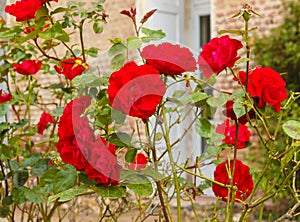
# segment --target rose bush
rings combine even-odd
[[[244,19],[246,30],[222,30],[225,35],[213,39],[203,47],[201,53],[195,57],[187,47],[166,42],[159,44],[151,43],[166,36],[163,31],[144,28],[145,23],[157,10],[151,10],[137,22],[137,10],[133,8],[121,11],[132,23],[136,36],[129,37],[125,40],[119,38],[111,39],[109,73],[104,73],[91,62],[91,57],[102,58],[96,45],[88,49],[84,43],[85,24],[90,24],[95,34],[100,34],[107,17],[102,4],[104,0],[91,3],[92,8],[82,2],[72,1],[65,7],[56,7],[55,1],[43,0],[22,0],[6,7],[6,12],[16,17],[17,25],[8,28],[4,20],[0,18],[0,44],[2,52],[1,81],[7,88],[0,92],[0,115],[5,122],[0,122],[0,161],[1,175],[0,216],[16,222],[20,210],[22,220],[57,220],[62,221],[76,204],[79,196],[95,195],[99,201],[99,221],[108,218],[117,221],[119,216],[128,211],[138,212],[134,219],[140,222],[152,216],[154,220],[175,221],[169,197],[176,198],[177,221],[183,221],[182,202],[189,201],[195,218],[201,222],[201,214],[195,207],[195,201],[207,188],[211,188],[216,197],[214,212],[205,216],[208,221],[233,221],[236,204],[240,206],[239,221],[245,221],[251,216],[258,220],[263,219],[265,202],[271,199],[275,202],[280,195],[288,196],[291,206],[278,220],[296,218],[299,214],[299,188],[298,182],[300,164],[299,155],[300,123],[288,114],[300,96],[299,92],[287,93],[284,82],[279,73],[268,67],[250,68],[250,56],[248,50],[244,59],[239,56],[243,47],[250,49],[248,22],[255,13],[248,4],[236,15]],[[190,144],[200,144],[191,140],[190,130],[205,139],[205,152],[181,162],[177,151],[191,150]],[[236,91],[232,92],[216,89],[214,85],[223,71],[238,82]],[[215,129],[212,120],[217,109],[223,110],[225,123]],[[216,167],[213,179],[204,175],[202,167],[209,163]],[[254,160],[247,166],[247,160],[255,146],[259,146]],[[129,56],[131,50],[138,52],[140,62],[130,61]],[[217,98],[206,92],[207,87],[219,92]],[[40,82],[48,74],[57,81]],[[79,42],[70,38],[71,33],[78,33]],[[247,158],[241,162],[239,152],[243,152]],[[68,211],[63,210],[62,203],[67,203]],[[233,35],[229,37],[226,33],[240,35],[237,39]],[[204,75],[205,79],[199,78],[199,71]],[[224,201],[226,205],[219,205],[219,199]],[[260,206],[259,214],[255,211]]]

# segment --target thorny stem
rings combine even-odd
[[[36,39],[35,37],[34,42],[36,46],[43,55],[44,56],[47,58],[52,59],[58,61],[59,61],[61,60],[55,57],[51,56],[50,56],[40,47],[38,43],[37,38]]]
[[[250,60],[249,62],[250,56],[250,48],[248,34],[248,21],[245,21],[245,34],[246,50],[246,56],[247,60],[246,65],[246,92],[248,91],[248,87],[249,75],[249,66]]]

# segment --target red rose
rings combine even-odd
[[[42,135],[44,131],[49,123],[53,123],[53,119],[51,115],[45,112],[43,112],[37,125],[38,129],[38,133]]]
[[[202,48],[202,53],[199,55],[198,60],[199,68],[203,71],[203,75],[208,78],[214,73],[218,74],[222,71],[227,67],[232,68],[237,60],[240,58],[236,52],[243,47],[242,43],[236,39],[232,39],[227,35],[221,37],[217,38],[213,38],[209,43],[205,44]]]
[[[160,102],[166,90],[164,83],[160,78],[159,72],[151,66],[147,65],[143,65],[139,66],[133,62],[129,62],[123,66],[120,70],[115,72],[110,76],[108,89],[109,101],[113,108],[121,111],[128,115],[145,119],[153,115],[155,111],[157,106]]]
[[[224,135],[225,137],[225,139],[223,141],[224,143],[232,145],[235,145],[236,133],[236,125],[230,126],[229,120],[227,119],[224,123],[218,126],[216,130],[217,132]],[[245,148],[248,142],[249,143],[250,141],[251,133],[246,125],[240,124],[238,128],[238,132],[237,147],[239,149]]]
[[[86,107],[90,105],[91,99],[90,97],[81,96],[81,97],[75,99],[68,103],[64,110],[63,114],[60,118],[58,125],[58,132],[59,140],[56,146],[61,157],[63,162],[65,162],[74,165],[77,170],[83,170],[87,163],[87,161],[84,156],[82,152],[86,152],[90,148],[89,143],[94,140],[93,132],[89,125],[88,117],[80,117],[85,112]]]
[[[1,89],[0,91],[0,104],[7,102],[11,100],[12,100],[12,95],[10,94],[1,94],[3,93]]]
[[[43,3],[53,1],[58,2],[58,0],[39,0]]]
[[[246,85],[246,72],[244,71],[239,71],[238,73],[238,77],[237,75],[238,78],[235,77],[234,76],[233,80],[238,81],[238,79],[239,79],[240,83],[244,85]]]
[[[42,7],[42,3],[40,1],[36,0],[20,0],[22,1],[17,1],[15,4],[9,5],[5,7],[5,12],[6,12],[16,17],[16,20],[17,22],[26,21],[30,19],[35,18],[35,13]]]
[[[13,64],[14,68],[14,72],[15,71],[20,74],[27,76],[28,75],[33,75],[35,74],[41,69],[42,63],[41,61],[28,60],[24,60],[20,63],[22,64]]]
[[[233,183],[237,188],[236,195],[236,199],[242,200],[243,201],[247,199],[251,193],[253,189],[254,185],[251,174],[250,173],[250,168],[242,163],[241,161],[237,160],[236,161],[235,171],[234,174],[233,179]],[[230,185],[230,176],[228,175],[232,175],[234,160],[231,160],[229,164],[227,160],[217,166],[215,171],[214,172],[214,180],[221,183],[228,185]],[[228,188],[218,185],[215,183],[212,184],[212,189],[215,195],[216,196],[221,197],[223,201],[227,201],[228,193]],[[231,198],[231,191],[230,189],[230,200]],[[229,171],[230,168],[230,173]]]
[[[175,45],[166,42],[155,46],[154,44],[146,46],[141,53],[141,55],[146,61],[146,63],[152,66],[158,70],[162,74],[174,76],[175,75],[180,75],[184,72],[188,71],[192,72],[196,70],[196,61],[192,54],[188,48],[181,48],[179,44]]]
[[[132,163],[130,164],[129,169],[134,170],[140,170],[146,167],[146,166],[148,162],[148,157],[142,153],[138,153],[140,154],[137,154]]]
[[[276,113],[280,111],[281,102],[283,102],[287,97],[287,92],[285,87],[286,85],[285,81],[282,78],[279,73],[272,69],[268,67],[261,68],[260,66],[249,72],[249,77],[248,90],[249,94],[253,97],[257,97],[259,99],[258,103],[258,107],[263,108],[267,104],[272,105]]]
[[[75,77],[81,75],[84,71],[88,69],[88,65],[86,63],[85,64],[81,58],[75,58],[71,57],[73,58],[69,58],[62,62],[61,63],[60,65],[55,65],[54,67],[56,71],[60,74],[61,74],[65,75],[67,79],[71,80]]]
[[[98,138],[96,141],[91,143],[91,148],[88,152],[87,157],[88,162],[85,168],[85,171],[89,179],[95,179],[96,182],[105,185],[105,186],[110,184],[113,185],[117,185],[120,178],[120,165],[118,164],[116,154],[115,155],[116,147],[112,144],[110,142],[109,146],[105,145],[107,144],[106,140],[102,138]]]
[[[223,111],[224,115],[228,117],[233,120],[239,120],[237,121],[241,124],[246,124],[248,121],[246,114],[245,114],[239,118],[237,119],[236,115],[235,114],[233,109],[234,101],[232,100],[228,100],[226,104],[225,103],[226,110]],[[248,112],[248,116],[251,120],[254,117],[255,113],[253,109],[252,109]]]
[[[24,60],[20,63],[22,64],[13,64],[14,67],[14,71],[18,72],[19,74],[26,75],[32,75],[37,73],[40,69],[42,64],[41,61],[28,60]]]

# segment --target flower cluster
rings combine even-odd
[[[117,162],[117,158],[115,154],[116,149],[114,145],[110,143],[107,147],[107,142],[102,138],[94,139],[94,134],[89,124],[89,121],[87,117],[81,117],[85,110],[90,105],[91,97],[82,96],[75,99],[68,103],[64,110],[63,115],[60,117],[58,130],[59,140],[56,146],[59,153],[62,159],[62,161],[73,165],[78,170],[85,170],[85,171],[89,179],[95,179],[95,181],[104,185],[117,185],[120,174],[120,167]]]

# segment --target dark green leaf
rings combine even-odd
[[[13,175],[13,183],[15,187],[20,187],[24,185],[27,181],[29,177],[28,171],[27,169],[23,169],[23,170],[16,171]]]
[[[130,147],[126,153],[125,157],[125,161],[129,164],[131,164],[136,156],[137,153],[137,149],[131,148]]]
[[[209,121],[210,120],[208,120],[204,118],[201,118],[196,121],[196,132],[201,136],[206,138],[210,138],[212,135],[214,131],[213,127]]]
[[[28,201],[36,203],[42,203],[44,202],[44,198],[42,194],[39,190],[39,187],[37,186],[36,185],[33,189],[25,188],[25,197]]]
[[[93,29],[96,34],[102,33],[103,31],[103,27],[102,23],[95,22],[93,25]]]
[[[77,178],[77,172],[75,168],[71,165],[70,166],[69,164],[64,166],[64,169],[59,170],[59,171],[56,175],[54,183],[54,193],[58,193],[71,188],[74,186],[75,186]]]
[[[38,152],[34,153],[33,152],[32,156],[27,159],[24,160],[20,166],[21,167],[26,167],[35,165],[37,162],[41,157],[42,156],[41,153],[36,153]]]
[[[122,147],[131,146],[131,138],[128,134],[120,132],[119,132],[111,134],[108,138],[108,141],[114,144],[114,145]]]
[[[12,193],[12,197],[14,202],[19,205],[20,204],[24,203],[26,199],[25,197],[25,193],[26,189],[25,187],[18,187],[17,189],[13,189]]]
[[[68,42],[69,40],[69,36],[62,28],[61,24],[58,22],[55,23],[55,24],[50,27],[50,28],[43,32],[39,32],[39,36],[44,39],[48,40],[55,39],[65,42]]]
[[[137,194],[144,196],[150,196],[153,192],[153,188],[151,182],[147,177],[141,175],[135,174],[129,175],[131,176],[126,177],[126,182],[123,183],[131,190]]]
[[[52,167],[49,163],[50,159],[48,158],[44,159],[39,159],[37,162],[32,168],[30,173],[34,176],[40,176],[44,173],[51,167]]]

